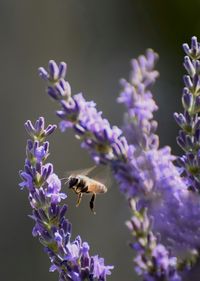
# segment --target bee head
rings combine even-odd
[[[68,188],[72,188],[75,187],[78,182],[78,179],[75,177],[70,176],[67,181],[66,184]]]

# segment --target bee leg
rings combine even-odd
[[[77,201],[76,206],[77,207],[80,205],[83,194],[84,193],[79,192],[81,193],[78,193],[78,197]]]
[[[94,192],[90,201],[90,208],[93,213],[96,214],[94,210],[94,203],[96,196],[96,195]]]

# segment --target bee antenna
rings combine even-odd
[[[63,184],[67,184],[69,180],[69,177],[65,178],[67,177],[59,179],[62,181],[65,180],[65,183]]]

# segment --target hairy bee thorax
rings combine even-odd
[[[68,185],[68,187],[73,189],[77,194],[81,192],[83,193],[87,193],[88,189],[87,183],[85,179],[84,181],[84,179],[77,176],[78,177],[70,177]]]

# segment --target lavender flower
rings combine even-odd
[[[27,157],[25,161],[24,171],[19,172],[22,179],[20,186],[22,188],[27,188],[29,195],[29,199],[32,210],[31,218],[35,221],[35,225],[33,229],[33,236],[38,236],[39,240],[43,246],[50,259],[51,263],[50,271],[58,271],[60,281],[68,280],[72,281],[95,280],[106,280],[106,276],[111,274],[110,270],[114,267],[104,265],[104,259],[97,256],[89,256],[89,250],[90,248],[87,242],[83,242],[78,235],[75,240],[71,242],[71,223],[65,217],[67,210],[67,205],[60,205],[61,200],[66,199],[67,195],[61,192],[61,182],[57,175],[53,172],[53,165],[50,163],[45,163],[49,154],[49,144],[45,138],[52,133],[56,127],[55,125],[50,125],[45,128],[44,118],[40,117],[34,125],[29,120],[25,123],[25,127],[28,133],[31,137],[27,142],[26,153]]]
[[[136,264],[135,269],[138,274],[143,276],[143,281],[158,280],[180,281],[181,277],[177,271],[178,265],[178,261],[176,257],[171,256],[170,252],[165,248],[165,246],[157,242],[157,238],[156,237],[151,230],[151,224],[148,218],[147,214],[147,210],[148,209],[144,208],[139,212],[136,205],[134,200],[131,200],[131,208],[133,212],[133,216],[130,221],[127,222],[127,226],[134,236],[136,241],[133,243],[131,243],[131,247],[137,252],[136,256],[134,260],[135,264]]]
[[[141,56],[137,59],[133,59],[131,62],[132,70],[130,74],[130,81],[126,81],[125,79],[121,79],[122,91],[117,101],[126,105],[127,111],[124,118],[125,122],[124,128],[123,130],[129,142],[130,143],[143,148],[141,149],[149,149],[158,148],[158,137],[154,133],[157,127],[157,122],[154,120],[152,120],[153,116],[153,112],[157,110],[158,108],[155,102],[149,89],[152,86],[159,74],[154,68],[156,62],[159,56],[152,50],[150,49],[146,51],[146,56]]]
[[[75,129],[77,138],[81,139],[83,147],[87,149],[97,163],[105,163],[117,158],[127,158],[127,153],[128,147],[125,139],[121,137],[122,131],[116,126],[111,127],[108,121],[101,117],[102,113],[97,111],[94,102],[87,102],[81,94],[73,95],[72,97],[69,83],[56,75],[57,74],[52,73],[52,69],[54,66],[54,72],[58,73],[60,68],[65,63],[61,63],[58,67],[53,61],[49,61],[49,73],[43,68],[38,69],[41,77],[48,81],[48,93],[54,100],[58,100],[62,109],[57,111],[57,115],[61,118],[60,127],[61,131],[64,131],[70,127]],[[60,89],[63,89],[62,95]]]
[[[61,118],[60,127],[63,132],[70,128],[74,129],[76,136],[81,142],[81,146],[87,149],[95,162],[110,165],[114,175],[120,185],[120,189],[128,199],[133,215],[128,225],[135,239],[131,246],[137,253],[135,261],[137,272],[142,275],[145,281],[162,280],[178,281],[182,279],[183,272],[191,268],[195,262],[198,255],[198,250],[200,246],[200,222],[199,218],[200,208],[200,198],[191,192],[191,189],[198,190],[199,152],[199,100],[198,96],[199,90],[199,43],[193,37],[191,50],[186,44],[184,49],[193,61],[187,57],[184,64],[189,75],[184,78],[186,88],[182,99],[185,110],[184,114],[175,114],[175,118],[182,129],[178,142],[187,153],[179,159],[182,169],[177,168],[174,164],[176,157],[172,155],[169,147],[159,148],[159,139],[155,132],[158,124],[153,118],[153,113],[157,108],[150,91],[150,87],[158,76],[158,72],[153,69],[158,56],[152,50],[148,50],[145,56],[141,56],[136,60],[132,60],[132,69],[129,81],[123,80],[121,82],[123,88],[118,101],[125,104],[127,111],[123,129],[113,126],[107,120],[102,117],[102,113],[97,111],[95,103],[86,101],[82,94],[72,95],[69,83],[64,80],[64,74],[60,75],[60,69],[66,69],[66,65],[62,63],[58,66],[51,60],[49,64],[49,72],[43,68],[39,69],[40,76],[47,82],[48,86],[47,90],[49,95],[60,104],[61,110],[57,110],[57,115]]]
[[[188,74],[183,77],[184,82],[185,86],[183,90],[182,102],[184,109],[184,113],[175,113],[174,116],[177,123],[181,128],[177,141],[179,145],[183,150],[185,154],[181,156],[178,160],[178,164],[182,167],[182,172],[183,176],[185,176],[188,186],[191,190],[199,192],[200,190],[200,124],[200,119],[199,115],[200,109],[200,77],[199,79],[200,67],[199,55],[200,49],[199,44],[196,37],[192,37],[191,42],[191,48],[189,48],[188,44],[183,44],[184,51],[188,55],[184,57],[184,62],[183,64]]]
[[[102,113],[97,111],[94,102],[88,102],[83,98],[82,94],[71,96],[71,91],[62,99],[59,92],[57,91],[58,85],[62,87],[62,85],[69,82],[62,83],[64,78],[53,80],[50,70],[52,61],[50,61],[49,69],[49,73],[43,68],[39,69],[40,76],[48,82],[48,91],[54,92],[54,100],[57,100],[61,106],[61,110],[57,111],[58,116],[63,120],[59,123],[62,131],[70,127],[75,130],[76,137],[81,140],[81,145],[88,150],[96,162],[111,165],[115,175],[120,184],[120,188],[127,198],[131,198],[137,196],[142,197],[147,194],[156,194],[160,192],[160,189],[166,189],[175,184],[180,187],[184,188],[185,184],[181,179],[177,170],[172,163],[175,158],[172,156],[168,147],[158,150],[158,137],[152,133],[156,126],[154,121],[152,121],[152,112],[157,108],[149,92],[145,90],[140,97],[140,92],[135,91],[139,88],[138,84],[135,88],[133,95],[140,100],[142,104],[150,105],[149,113],[143,119],[144,106],[138,107],[137,113],[137,117],[139,121],[137,130],[134,135],[137,136],[138,142],[129,145],[126,139],[122,134],[122,130],[115,126],[112,127],[108,121],[102,117]],[[152,70],[157,55],[150,50],[147,53],[147,58],[141,57],[138,63],[134,62],[135,68],[132,75],[132,80],[135,85],[141,81],[143,86],[141,88],[145,89],[152,84],[158,74]],[[125,87],[123,93],[120,98],[120,100],[127,98],[126,104],[131,99],[129,91],[133,86],[129,83],[129,88]],[[57,66],[56,74],[61,66]],[[135,112],[132,117],[133,120],[136,116]],[[147,148],[147,143],[149,143],[149,151]],[[140,75],[146,76],[139,79]],[[140,125],[142,121],[144,126]],[[141,69],[139,73],[139,65]],[[162,186],[159,182],[163,182]]]

